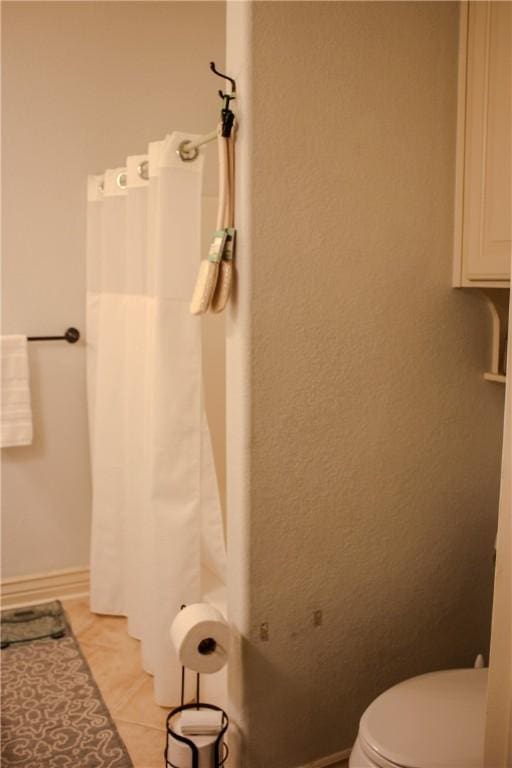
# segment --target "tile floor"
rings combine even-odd
[[[62,603],[71,622],[72,627],[112,716],[132,758],[135,768],[164,768],[163,752],[165,744],[165,721],[169,710],[156,705],[153,700],[152,677],[143,671],[140,661],[140,644],[127,634],[125,617],[101,616],[90,612],[87,598],[63,599]],[[348,768],[348,763],[340,763],[340,768]]]
[[[165,720],[169,710],[156,705],[153,700],[152,677],[143,671],[140,661],[140,644],[126,633],[126,618],[111,616],[99,616],[90,612],[87,597],[64,600],[62,602],[79,643],[112,716],[132,758],[135,768],[164,768],[163,752],[165,744]]]

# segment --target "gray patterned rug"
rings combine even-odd
[[[133,768],[133,764],[123,743],[62,609],[61,603],[55,602],[32,608],[30,613],[10,610],[2,612],[1,691],[1,768]]]

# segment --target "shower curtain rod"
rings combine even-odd
[[[218,134],[216,129],[210,133],[205,135],[195,142],[188,140],[181,142],[177,151],[181,159],[185,162],[195,160],[198,155],[199,146],[200,147],[215,140]]]
[[[230,82],[231,88],[231,94],[226,94],[221,90],[217,91],[223,103],[223,108],[221,111],[221,136],[225,138],[229,138],[233,129],[234,118],[234,114],[230,107],[230,102],[236,99],[236,83],[234,79],[218,70],[213,60],[210,64],[210,69],[216,75]],[[199,153],[198,148],[216,139],[218,135],[218,129],[198,139],[195,143],[189,140],[182,141],[177,152],[183,162],[192,161],[196,159]]]
[[[182,141],[176,151],[182,161],[186,162],[195,160],[198,156],[200,147],[215,140],[218,134],[216,129],[210,133],[205,135],[195,142],[188,140]],[[140,179],[149,180],[149,160],[143,160],[137,168]],[[127,185],[126,172],[121,172],[117,178],[117,185],[122,189],[126,189]],[[103,191],[101,183],[100,190]]]
[[[218,76],[229,81],[231,85],[231,94],[226,94],[220,89],[218,93],[224,103],[223,109],[221,110],[222,126],[221,134],[225,139],[230,137],[234,122],[234,115],[230,107],[230,102],[236,98],[236,83],[234,79],[218,71],[214,62],[210,62],[210,69]],[[218,129],[207,134],[201,137],[196,141],[186,140],[182,141],[176,151],[182,161],[186,162],[193,161],[198,157],[200,147],[217,139],[218,133]],[[144,160],[139,164],[137,169],[139,177],[144,180],[149,180],[149,160]],[[124,171],[117,175],[117,186],[124,191],[127,187],[127,178]],[[101,182],[98,188],[100,192],[105,191]]]

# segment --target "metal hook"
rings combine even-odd
[[[234,120],[234,115],[230,107],[230,101],[236,99],[236,83],[234,79],[217,70],[214,62],[210,62],[210,69],[218,76],[230,82],[231,86],[231,94],[227,94],[220,90],[218,91],[220,98],[224,101],[224,105],[221,111],[222,119],[222,136],[226,138],[230,138]]]
[[[231,88],[232,94],[236,94],[236,83],[234,79],[224,74],[217,70],[214,62],[212,61],[210,64],[210,69],[218,76],[223,78],[227,80],[231,83]],[[226,98],[224,94],[222,94],[222,98]]]

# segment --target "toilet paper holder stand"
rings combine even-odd
[[[214,762],[211,768],[221,768],[224,764],[229,754],[229,750],[227,745],[223,740],[225,734],[229,725],[229,719],[225,711],[215,705],[200,702],[200,673],[196,673],[196,701],[188,704],[184,704],[185,694],[185,675],[186,671],[183,665],[181,671],[181,705],[171,710],[166,719],[166,727],[167,735],[164,755],[165,759],[165,768],[180,768],[171,762],[169,756],[169,736],[182,743],[188,745],[191,751],[192,760],[190,768],[199,768],[199,761],[200,757],[197,745],[190,739],[181,734],[176,733],[172,728],[171,721],[176,715],[185,710],[196,709],[208,709],[222,712],[222,726],[214,745]]]

